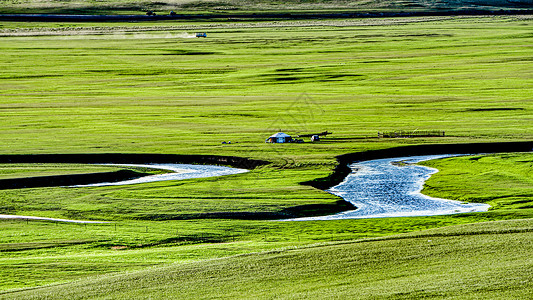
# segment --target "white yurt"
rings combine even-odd
[[[287,143],[292,142],[292,137],[289,135],[282,132],[279,132],[267,138],[265,142],[270,143]]]

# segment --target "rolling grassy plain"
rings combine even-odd
[[[485,223],[481,226],[465,225],[426,231],[422,233],[398,235],[390,238],[380,238],[340,243],[329,243],[235,256],[225,259],[216,259],[149,269],[135,273],[109,276],[6,295],[5,299],[47,299],[51,298],[88,299],[166,299],[170,298],[191,299],[261,299],[265,298],[292,299],[354,298],[361,299],[406,299],[421,298],[444,299],[525,299],[530,295],[533,264],[530,254],[533,246],[531,220],[516,220]]]
[[[3,297],[23,298],[15,289],[81,280],[74,284],[30,291],[24,295],[61,298],[70,291],[80,295],[127,298],[145,288],[138,275],[162,283],[145,295],[163,297],[168,284],[176,286],[168,296],[194,297],[200,285],[214,288],[205,297],[215,296],[216,280],[227,280],[229,274],[244,274],[234,290],[224,290],[219,294],[240,296],[251,287],[256,292],[249,297],[318,297],[326,291],[344,291],[346,295],[371,296],[384,280],[401,293],[385,292],[384,296],[409,297],[427,295],[445,298],[459,292],[496,297],[512,290],[518,298],[530,287],[531,260],[522,254],[530,252],[531,225],[530,221],[479,222],[531,218],[530,154],[453,159],[427,163],[443,170],[428,183],[427,194],[454,199],[489,202],[496,208],[486,213],[418,218],[299,222],[274,222],[264,215],[314,215],[317,207],[334,210],[339,199],[327,193],[299,183],[328,175],[336,165],[335,156],[339,154],[411,144],[533,140],[531,128],[532,35],[530,17],[383,19],[320,21],[193,23],[107,23],[103,24],[3,23],[0,40],[0,98],[1,154],[66,153],[159,153],[232,155],[268,160],[274,163],[240,175],[120,187],[0,190],[0,213],[108,221],[112,223],[86,225],[14,220],[3,220],[0,251]],[[266,137],[280,129],[290,134],[331,131],[335,134],[318,143],[271,145],[263,143]],[[377,132],[398,130],[446,130],[445,138],[377,139]],[[435,235],[436,247],[426,247],[427,239],[410,236],[373,241],[363,239],[467,223],[481,223],[441,229],[420,234]],[[360,261],[372,274],[365,275],[366,292],[354,281],[338,281],[348,273],[361,273],[361,267],[345,268],[352,261]],[[279,292],[271,287],[280,276],[266,276],[288,262],[295,262]],[[389,250],[376,254],[376,261],[366,263],[362,253],[383,247]],[[171,281],[192,269],[199,271],[179,285]],[[422,292],[410,279],[434,283]],[[207,31],[207,39],[187,38],[196,31]],[[314,269],[325,261],[339,265],[328,270]],[[476,289],[468,284],[482,284],[487,277],[494,286]],[[212,260],[238,254],[268,251],[276,252]],[[455,171],[469,165],[469,181]],[[238,220],[243,213],[257,213],[255,220]],[[234,213],[236,218],[212,219],[219,213]],[[455,281],[448,280],[454,266],[461,266]],[[97,279],[91,276],[113,273],[125,274]],[[402,260],[397,275],[387,272]],[[476,256],[483,245],[491,245],[485,254]],[[304,264],[309,257],[325,260]],[[494,175],[476,180],[483,172]],[[298,281],[302,291],[288,283]],[[377,278],[378,274],[389,274],[391,278]],[[213,281],[198,281],[203,276]],[[336,245],[334,241],[352,241]],[[385,261],[383,270],[376,266]]]
[[[316,1],[289,0],[284,2],[257,0],[215,0],[211,1],[189,0],[136,1],[130,0],[81,0],[65,1],[39,0],[0,0],[0,13],[51,13],[74,14],[141,14],[147,11],[152,11],[162,15],[168,14],[172,9],[178,13],[197,14],[247,12],[245,13],[260,12],[287,12],[302,11],[325,12],[352,11],[424,11],[463,10],[474,9],[483,10],[516,9],[530,8],[530,3],[526,0],[505,1],[501,0],[472,0],[468,1],[454,0],[443,0],[439,1],[419,0],[402,1],[398,0],[375,1],[361,0],[354,1],[338,0]]]

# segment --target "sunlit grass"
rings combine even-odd
[[[283,2],[256,0],[214,0],[210,1],[190,0],[139,1],[125,0],[105,0],[65,1],[38,0],[18,1],[2,0],[0,3],[2,7],[0,13],[56,13],[79,14],[143,14],[148,11],[154,11],[160,15],[168,15],[171,10],[180,13],[211,13],[228,14],[226,13],[273,11],[277,12],[306,11],[310,12],[331,11],[427,11],[458,10],[478,9],[483,10],[516,9],[527,8],[529,3],[525,0],[518,0],[511,2],[499,0],[445,1],[434,2],[430,1],[414,0],[409,2],[396,0],[380,1],[368,1],[364,0],[350,1],[342,0],[320,1],[310,1],[292,0]]]
[[[275,297],[285,299],[353,298],[357,299],[431,297],[451,299],[461,295],[464,299],[488,298],[527,298],[530,293],[532,261],[529,254],[532,250],[531,220],[479,224],[449,228],[379,239],[317,245],[309,247],[295,247],[282,250],[174,265],[114,276],[108,276],[80,281],[65,285],[52,286],[19,293],[5,294],[6,298],[26,299],[31,297],[42,298],[128,298],[141,296],[152,298],[232,298],[251,299]],[[231,251],[238,244],[226,244],[203,249],[216,255],[217,250]]]
[[[442,170],[427,181],[423,193],[433,196],[469,202],[483,202],[492,205],[492,209],[521,209],[532,208],[533,192],[533,153],[521,154],[509,153],[511,154],[479,155],[423,162],[421,163]]]
[[[337,197],[298,183],[326,176],[336,167],[335,155],[410,144],[532,140],[533,134],[529,128],[532,106],[531,100],[530,18],[515,17],[427,20],[385,19],[357,24],[340,21],[325,26],[313,22],[261,23],[209,24],[172,28],[183,24],[68,24],[69,29],[53,30],[67,24],[37,23],[20,25],[2,22],[10,36],[0,37],[0,114],[1,154],[68,153],[156,153],[232,155],[269,160],[274,164],[232,176],[129,186],[75,189],[55,188],[8,190],[0,192],[0,213],[63,218],[111,221],[107,224],[70,224],[28,221],[1,221],[2,290],[88,278],[92,275],[138,270],[148,266],[195,261],[278,248],[389,235],[457,224],[532,217],[528,196],[513,200],[521,190],[529,193],[526,157],[518,156],[481,158],[476,161],[460,158],[434,163],[442,171],[435,180],[448,183],[442,187],[430,181],[433,195],[471,201],[488,201],[495,209],[487,213],[437,217],[315,222],[281,222],[265,220],[304,205],[309,209],[301,215],[321,213],[312,207],[336,208]],[[290,134],[330,131],[334,133],[318,143],[279,145],[264,144],[265,138],[280,129]],[[417,255],[439,258],[420,279],[425,282],[433,282],[432,272],[437,272],[450,257],[438,256],[449,244],[459,253],[460,236],[442,242],[434,253],[431,247],[418,249]],[[444,130],[445,138],[377,139],[377,131]],[[301,291],[283,284],[282,293],[313,297],[312,284],[318,295],[325,290],[304,280]],[[434,294],[411,290],[408,282],[389,279],[392,287],[420,297]],[[427,260],[421,260],[412,268],[401,264],[397,272],[425,273]],[[208,219],[222,213],[241,218],[244,213],[256,213],[260,220]],[[377,255],[395,255],[411,244],[422,245],[420,238],[393,245],[400,248]],[[461,169],[466,165],[473,171],[466,178],[446,173],[446,169]],[[207,39],[178,38],[180,34],[206,30]],[[499,266],[506,266],[508,258],[527,265],[520,253],[510,253]],[[521,286],[497,281],[503,292],[515,289],[520,296]],[[480,234],[483,243],[498,242],[500,235]],[[334,274],[323,273],[324,282],[331,276],[337,286],[345,287]],[[484,264],[474,268],[471,278],[483,273]],[[38,166],[23,175],[47,172]],[[75,32],[80,27],[90,30],[90,36]],[[131,295],[120,286],[115,295]],[[121,27],[134,27],[133,32],[121,33]],[[483,171],[484,162],[498,169]],[[13,32],[30,32],[30,36],[14,36]],[[248,286],[254,290],[261,294],[259,283]],[[517,240],[522,241],[530,237],[518,232]],[[427,286],[448,296],[442,287]],[[293,281],[297,273],[289,273],[286,282]],[[379,280],[374,273],[367,276],[368,281]],[[499,296],[482,288],[480,293]],[[357,251],[373,251],[360,245]],[[197,268],[211,269],[209,262]],[[514,191],[504,191],[508,182]],[[487,172],[486,180],[475,179]],[[460,259],[450,266],[464,264]],[[486,254],[487,262],[496,257]],[[239,286],[232,293],[240,294]]]
[[[54,164],[0,164],[0,179],[19,178],[42,176],[79,174],[101,172],[108,172],[120,169],[119,167],[104,166],[98,165],[55,164]]]

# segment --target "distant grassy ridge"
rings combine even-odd
[[[192,0],[134,1],[130,0],[44,1],[31,0],[23,1],[0,0],[0,13],[50,13],[73,14],[143,14],[147,11],[153,11],[157,13],[167,15],[172,9],[176,12],[207,13],[231,14],[237,12],[288,11],[337,11],[342,10],[383,12],[400,11],[429,11],[433,12],[452,11],[493,11],[515,9],[524,9],[531,8],[531,1],[523,0],[506,1],[500,0],[473,0],[469,1],[459,0],[413,0],[403,1],[399,0],[373,1],[358,0],[354,1],[340,0],[307,1],[299,0],[291,0],[280,2],[260,0],[216,0],[212,1]]]
[[[394,11],[380,12],[376,11],[362,12],[345,11],[341,12],[265,12],[220,13],[215,12],[168,15],[145,15],[141,14],[127,15],[95,15],[73,14],[0,14],[0,20],[5,21],[9,21],[68,22],[93,22],[110,21],[119,22],[142,21],[189,21],[199,20],[203,21],[210,20],[226,21],[243,20],[251,21],[260,20],[296,20],[319,19],[360,18],[408,17],[441,16],[449,16],[468,15],[473,16],[496,15],[529,15],[533,14],[533,9],[515,9],[497,10],[477,9],[468,8],[470,9],[425,11]]]

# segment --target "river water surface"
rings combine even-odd
[[[72,187],[94,187],[103,186],[126,185],[152,182],[174,180],[179,180],[212,177],[236,174],[248,172],[248,170],[244,169],[234,168],[222,166],[208,165],[178,164],[104,164],[111,166],[138,167],[145,168],[160,169],[170,171],[170,173],[146,176],[130,180],[115,182],[106,182],[84,185],[77,185]]]
[[[402,217],[441,215],[487,211],[491,206],[487,204],[475,203],[466,203],[458,201],[428,197],[420,193],[426,180],[439,170],[413,164],[422,161],[450,157],[454,155],[430,155],[426,156],[418,156],[371,160],[350,164],[352,171],[342,183],[329,189],[328,192],[341,197],[355,205],[358,209],[328,216],[296,219],[297,220],[326,220],[364,218]]]
[[[358,209],[333,215],[307,218],[299,218],[294,220],[326,220],[364,218],[402,217],[441,215],[485,211],[491,207],[487,204],[471,203],[429,197],[420,193],[426,180],[439,170],[415,164],[418,162],[454,156],[455,155],[429,155],[371,160],[351,164],[352,173],[348,175],[344,181],[328,190],[332,194],[339,196],[355,205]],[[172,164],[125,165],[115,165],[124,166],[153,168],[167,170],[171,173],[141,177],[136,179],[118,182],[99,183],[75,187],[93,186],[104,186],[134,184],[170,180],[177,180],[227,175],[247,172],[248,170],[220,166],[206,165]]]
[[[235,174],[248,172],[248,170],[244,169],[226,167],[222,166],[208,165],[176,164],[104,164],[106,165],[132,167],[138,167],[167,170],[172,172],[168,173],[141,177],[136,179],[116,182],[106,182],[84,185],[74,185],[68,187],[92,187],[107,186],[126,185],[153,182],[161,181],[211,177]],[[73,220],[41,217],[31,216],[11,215],[0,214],[0,219],[14,219],[37,220],[43,220],[60,222],[83,223],[108,223],[106,222],[95,221]]]
[[[427,156],[418,156],[371,160],[351,164],[352,173],[348,175],[342,183],[327,190],[333,194],[339,196],[355,205],[358,209],[333,215],[317,217],[290,219],[291,220],[325,220],[369,218],[428,216],[487,211],[491,206],[487,204],[471,203],[429,197],[420,193],[426,180],[439,170],[414,164],[421,161],[450,157],[454,155],[429,155]],[[87,185],[80,185],[72,187],[90,187],[134,184],[170,180],[177,180],[218,176],[243,173],[249,170],[209,165],[171,164],[151,164],[147,165],[135,164],[125,165],[121,164],[116,166],[142,167],[168,170],[170,173],[142,177],[136,179],[118,182],[106,182]],[[37,217],[6,215],[0,215],[1,218],[47,219]],[[91,222],[57,219],[49,219],[48,220],[72,222]]]

